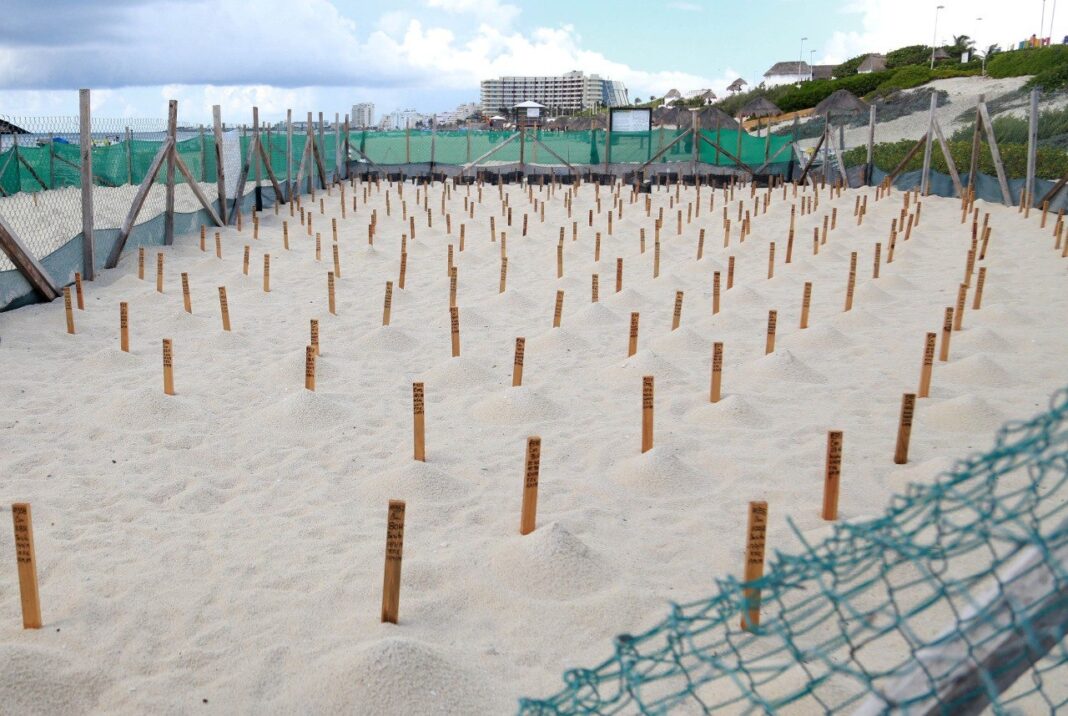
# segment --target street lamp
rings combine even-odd
[[[810,68],[810,73],[809,78],[810,80],[814,79],[814,63],[813,65],[815,49],[810,49],[810,63],[809,61]]]
[[[988,52],[984,51],[981,56],[981,76],[985,76],[985,64],[987,53]],[[975,19],[981,23],[983,19],[981,16]]]
[[[801,37],[801,43],[799,53],[799,61],[797,69],[798,82],[802,81],[801,80],[801,66],[803,59],[803,50],[804,42],[809,38],[805,37]]]
[[[938,5],[936,8],[932,46],[930,65],[930,69],[933,70],[935,57],[935,46],[937,42],[937,31],[938,15],[940,10],[945,8],[943,5]]]

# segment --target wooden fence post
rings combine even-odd
[[[82,248],[82,275],[87,280],[95,280],[95,249],[93,227],[93,209],[92,154],[90,89],[79,89],[80,162],[81,174]]]

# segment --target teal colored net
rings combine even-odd
[[[1005,424],[988,453],[962,461],[932,484],[912,486],[895,500],[880,519],[836,526],[833,535],[819,545],[807,545],[803,554],[776,554],[769,562],[766,577],[746,585],[762,590],[761,625],[751,632],[741,630],[742,584],[732,578],[719,582],[716,597],[672,607],[669,617],[644,633],[616,637],[614,655],[594,668],[567,670],[563,690],[545,699],[521,699],[519,713],[530,716],[554,714],[771,713],[978,713],[986,707],[997,713],[1052,713],[1068,704],[1068,426],[1068,391],[1054,394],[1049,411],[1029,421]]]

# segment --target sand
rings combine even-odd
[[[507,187],[514,219],[507,228],[495,187],[487,187],[474,219],[461,217],[466,188],[452,193],[453,236],[445,234],[440,184],[431,189],[432,229],[418,212],[404,290],[394,289],[391,326],[381,326],[384,282],[397,280],[402,219],[395,186],[390,217],[384,215],[385,186],[342,220],[336,188],[324,215],[305,197],[325,240],[322,264],[298,220],[290,220],[290,252],[282,249],[281,216],[264,213],[260,239],[226,228],[222,261],[187,235],[165,250],[165,293],[155,292],[153,248],[145,281],[137,280],[135,252],[86,287],[86,311],[76,311],[77,334],[66,334],[61,301],[0,314],[0,522],[16,500],[33,503],[44,629],[22,631],[9,528],[0,532],[0,666],[0,703],[17,712],[160,713],[498,713],[514,711],[516,698],[555,692],[564,668],[593,665],[610,654],[613,635],[645,629],[666,615],[667,603],[708,597],[717,577],[741,574],[747,502],[769,501],[769,549],[798,550],[787,516],[813,541],[829,530],[819,516],[827,430],[845,431],[840,519],[873,517],[910,481],[928,482],[956,458],[986,447],[1003,420],[1033,415],[1065,380],[1066,261],[1052,250],[1051,232],[1010,208],[978,202],[993,227],[983,308],[966,312],[947,363],[936,364],[930,398],[919,400],[908,465],[891,462],[901,395],[917,387],[925,331],[938,331],[963,275],[970,235],[956,200],[926,198],[920,226],[872,280],[872,253],[901,207],[901,192],[877,202],[871,189],[863,227],[854,223],[852,191],[799,219],[792,263],[783,263],[790,206],[780,191],[740,244],[735,196],[731,248],[722,248],[722,190],[677,237],[671,190],[653,193],[653,214],[665,207],[660,276],[653,279],[652,218],[623,191],[624,212],[608,237],[604,213],[586,226],[596,189],[583,185],[573,203],[580,239],[572,241],[561,188],[547,203],[545,224],[536,221],[522,188]],[[407,500],[400,624],[379,623],[387,500]],[[537,530],[518,534],[525,442],[530,434],[543,438]],[[450,357],[446,255],[456,244],[462,356]],[[425,382],[427,462],[412,460],[411,382]],[[655,375],[655,448],[641,454],[641,376]],[[338,316],[326,312],[331,217],[339,220]],[[303,389],[309,318],[322,323],[316,393]],[[722,402],[708,403],[712,341],[725,342]],[[735,283],[711,316],[712,272],[726,270],[729,254],[737,259]],[[174,339],[176,396],[162,394],[160,339]],[[507,231],[508,289],[498,295],[500,243],[490,241],[489,216]],[[838,226],[814,257],[811,228],[837,206]],[[515,337],[526,337],[524,385],[510,387]],[[131,353],[119,351],[118,302],[130,302]],[[859,253],[855,307],[842,311],[851,251]],[[803,282],[814,282],[810,328],[798,328]],[[216,288],[228,287],[233,332],[221,331]],[[777,350],[764,355],[767,310],[778,310]],[[640,311],[639,351],[627,358],[629,312]],[[190,273],[193,314],[183,312],[179,272]],[[566,225],[563,279],[555,278],[559,226]],[[264,252],[271,253],[271,293],[262,292],[260,269]],[[565,291],[561,328],[551,328],[556,290]],[[685,291],[680,327],[670,330],[676,290]],[[766,279],[768,241],[777,242],[775,278]],[[624,290],[614,293],[615,257],[624,258]],[[366,243],[371,209],[380,217],[375,245]],[[600,275],[600,303],[590,303],[590,276]],[[707,228],[704,259],[695,261],[699,228]],[[253,247],[250,276],[241,272],[245,244]],[[603,232],[601,262],[593,259],[596,230]],[[460,221],[466,222],[466,250],[458,252]],[[530,235],[521,237],[522,212],[530,212]],[[416,189],[408,184],[403,196],[414,211]]]

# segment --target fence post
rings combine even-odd
[[[343,127],[344,137],[343,141],[344,145],[343,156],[343,170],[342,179],[349,179],[348,163],[350,156],[351,149],[350,144],[350,135],[351,131],[350,120],[351,120],[350,115],[346,114]]]
[[[79,89],[81,174],[82,244],[83,250],[82,276],[87,280],[93,280],[95,276],[95,250],[93,230],[93,201],[90,96],[90,89]]]
[[[874,166],[873,162],[873,158],[876,118],[876,106],[874,102],[870,105],[869,112],[869,120],[867,150],[866,157],[865,180],[865,185],[871,185]]]
[[[691,115],[692,139],[691,166],[691,175],[693,175],[696,184],[696,169],[699,158],[699,150],[700,148],[698,110],[690,109]]]
[[[262,176],[262,170],[260,157],[255,154],[251,154],[250,160],[254,166],[255,170],[255,207],[257,212],[262,212],[263,207],[262,200],[262,190],[261,186]],[[257,105],[252,107],[253,125],[253,137],[256,143],[256,150],[258,153],[260,140],[260,131],[258,109]],[[250,154],[252,149],[252,145],[250,141]]]
[[[433,114],[431,121],[431,135],[430,158],[430,165],[431,183],[433,180],[433,176],[436,153],[436,114]]]
[[[219,214],[224,226],[227,225],[227,207],[225,185],[223,151],[223,138],[221,120],[221,105],[213,105],[213,129],[217,170],[217,190],[219,206]]]
[[[933,127],[934,115],[937,103],[937,94],[932,93],[930,105],[929,122],[926,132],[925,145],[925,149],[921,180],[921,196],[926,196],[929,188],[929,176],[931,164],[933,139]]]
[[[292,172],[293,129],[292,124],[292,109],[287,109],[286,122],[286,196],[287,202],[292,200],[293,189]]]
[[[173,142],[167,157],[166,194],[165,195],[166,200],[165,229],[165,235],[164,239],[165,245],[172,245],[174,238],[174,203],[175,181],[175,163],[174,158],[177,151],[176,142],[177,110],[177,100],[170,100],[168,104],[168,118],[167,133]]]
[[[1036,168],[1037,139],[1038,127],[1038,88],[1031,90],[1030,99],[1028,143],[1027,168],[1025,190],[1028,207],[1034,206],[1034,184]]]

